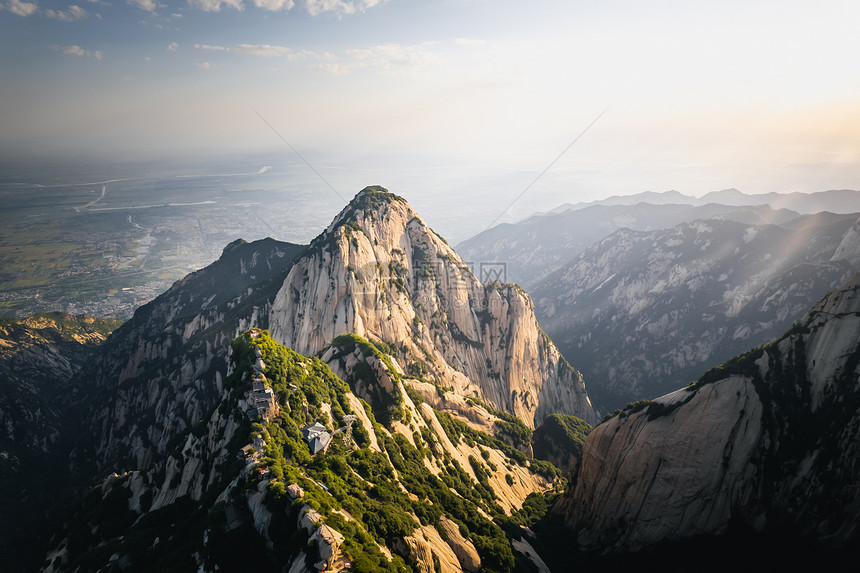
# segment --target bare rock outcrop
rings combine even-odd
[[[662,542],[725,532],[732,522],[759,532],[779,530],[835,548],[859,540],[860,496],[856,484],[860,478],[860,322],[860,274],[844,287],[826,297],[778,341],[754,350],[706,373],[697,383],[651,402],[639,403],[595,428],[587,439],[574,481],[556,509],[563,512],[582,550],[635,551]]]
[[[439,520],[439,526],[440,530],[445,532],[447,543],[451,548],[456,556],[459,563],[463,570],[468,572],[473,573],[479,570],[481,566],[481,562],[480,557],[473,543],[462,535],[458,526],[443,515]]]
[[[858,220],[849,230],[844,236],[831,259],[833,261],[845,260],[857,264],[860,260],[860,220]]]
[[[412,534],[403,539],[404,553],[408,553],[417,562],[419,571],[423,573],[459,573],[464,570],[460,565],[457,556],[449,545],[445,542],[436,529],[431,526],[422,526],[415,529]]]

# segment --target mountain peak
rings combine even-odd
[[[356,194],[353,199],[349,202],[333,220],[324,234],[328,235],[341,226],[367,217],[369,212],[379,213],[385,210],[394,203],[400,203],[408,209],[414,215],[411,207],[404,198],[390,192],[384,187],[376,185],[366,187]]]
[[[396,358],[408,375],[465,396],[481,398],[494,407],[523,417],[531,427],[551,412],[575,414],[590,422],[597,421],[579,373],[567,364],[552,343],[542,335],[536,320],[532,301],[517,286],[481,282],[447,243],[426,225],[406,201],[381,187],[367,187],[356,195],[306,253],[291,268],[271,307],[268,325],[275,340],[303,354],[318,354],[342,334],[354,334],[395,348]],[[504,278],[504,265],[495,263],[493,278]]]
[[[373,202],[392,201],[406,201],[401,197],[392,193],[384,187],[376,185],[366,187],[356,194],[350,204],[354,204],[369,201]]]
[[[358,210],[372,210],[377,209],[385,205],[389,205],[395,202],[399,202],[408,205],[408,202],[402,197],[390,192],[385,187],[374,185],[366,187],[356,194],[347,206],[345,210],[357,211]]]
[[[408,206],[408,202],[403,198],[390,192],[386,188],[376,185],[366,187],[356,194],[344,210],[347,213],[354,213],[358,211],[377,210],[398,201]]]
[[[242,238],[238,238],[226,245],[222,251],[222,257],[228,253],[243,245],[248,244],[248,241]]]

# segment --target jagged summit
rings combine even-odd
[[[353,333],[365,338],[382,341],[392,347],[408,375],[465,396],[476,396],[535,425],[552,412],[576,415],[591,422],[596,420],[580,374],[572,368],[538,327],[531,299],[519,287],[495,281],[483,283],[444,240],[426,226],[405,200],[380,187],[366,187],[340,212],[326,231],[312,242],[312,248],[295,262],[274,301],[269,320],[273,338],[303,354],[318,354],[339,335]]]

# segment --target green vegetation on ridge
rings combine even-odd
[[[311,422],[312,402],[324,397],[322,387],[328,385],[332,414],[337,421],[349,408],[345,394],[349,388],[315,359],[308,359],[277,345],[263,332],[257,339],[266,367],[266,376],[278,393],[290,383],[297,386],[282,403],[282,413],[270,423],[251,429],[268,437],[265,456],[260,463],[274,479],[267,485],[271,507],[287,507],[284,484],[288,481],[301,485],[307,493],[302,501],[320,512],[328,525],[341,530],[346,539],[344,550],[354,561],[353,570],[399,570],[408,564],[396,556],[389,565],[380,560],[375,544],[385,546],[413,531],[417,521],[424,525],[436,525],[443,513],[460,526],[461,531],[475,544],[484,562],[483,571],[508,571],[513,568],[514,558],[503,530],[484,516],[483,511],[499,517],[504,516],[487,481],[473,482],[457,462],[446,455],[441,462],[444,471],[436,477],[422,461],[432,450],[417,447],[401,434],[389,434],[378,424],[368,405],[366,410],[383,453],[367,448],[368,440],[358,436],[359,424],[352,426],[358,449],[349,451],[337,437],[327,451],[310,458],[298,432],[299,426]],[[337,338],[334,345],[349,352],[359,347],[363,355],[386,362],[390,373],[396,373],[388,359],[371,343],[352,334]],[[234,354],[240,365],[244,358],[250,363],[250,355],[239,351]],[[305,374],[308,364],[321,365],[321,370],[314,369]],[[355,521],[345,520],[340,511],[346,511]],[[303,447],[302,453],[286,456]],[[251,341],[243,336],[241,344]],[[400,484],[411,494],[405,495]],[[484,434],[479,439],[492,440]],[[323,490],[318,484],[324,484],[328,491]]]
[[[130,571],[157,565],[163,571],[189,570],[202,563],[207,570],[250,567],[258,571],[278,571],[304,553],[310,567],[319,559],[310,533],[298,523],[301,513],[312,508],[324,524],[343,535],[339,550],[351,563],[351,571],[417,571],[417,566],[402,539],[415,533],[419,527],[433,527],[447,540],[441,516],[453,522],[480,555],[482,573],[531,570],[509,541],[548,507],[539,493],[530,497],[524,508],[507,516],[492,485],[503,475],[512,486],[515,463],[553,479],[558,473],[550,463],[529,459],[521,451],[442,412],[434,413],[452,442],[470,444],[478,449],[464,468],[442,445],[442,441],[419,411],[407,410],[401,395],[401,381],[389,357],[374,343],[350,334],[334,341],[338,352],[349,352],[387,369],[397,389],[384,412],[397,407],[411,413],[403,423],[415,430],[410,437],[381,425],[370,404],[352,397],[350,385],[336,376],[319,358],[303,356],[275,342],[266,331],[259,330],[236,337],[231,344],[232,371],[225,379],[221,401],[209,418],[200,421],[167,455],[148,468],[118,476],[105,488],[94,488],[87,499],[67,517],[67,568],[101,569],[117,554]],[[268,420],[250,421],[244,411],[251,388],[257,348],[263,357],[265,384],[273,390],[280,410]],[[332,433],[342,427],[347,414],[361,415],[352,426],[353,446],[344,441],[345,432],[335,433],[327,448],[313,456],[300,428],[319,421]],[[197,454],[203,458],[195,473],[208,476],[200,500],[184,495],[165,504],[163,499],[188,479],[184,467]],[[267,529],[259,535],[247,508],[260,503],[272,514]],[[193,453],[206,443],[227,443],[216,452]],[[302,489],[301,497],[294,500],[288,489],[294,483]],[[489,454],[493,448],[503,454],[503,464]],[[355,375],[352,384],[369,383]],[[363,412],[351,409],[359,403]]]

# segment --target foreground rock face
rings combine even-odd
[[[340,334],[351,333],[389,345],[409,375],[432,380],[440,386],[453,388],[455,393],[480,397],[498,408],[517,415],[532,427],[553,411],[575,415],[593,423],[595,417],[581,374],[570,366],[537,324],[532,301],[518,286],[495,283],[481,284],[449,245],[424,224],[404,200],[380,188],[368,188],[357,195],[291,269],[275,299],[268,322],[274,339],[306,355],[320,352]]]
[[[856,524],[860,513],[860,493],[856,487],[860,474],[860,274],[847,285],[818,304],[784,337],[707,373],[691,388],[678,390],[647,405],[641,404],[596,427],[587,439],[575,479],[558,506],[582,549],[614,552],[638,550],[662,542],[725,532],[732,522],[763,532],[779,529],[836,547],[858,540]]]

